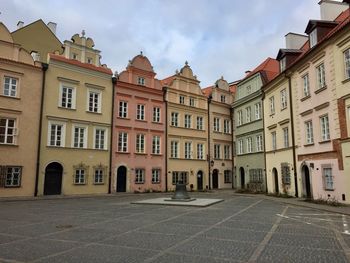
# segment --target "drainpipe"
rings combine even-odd
[[[294,126],[293,111],[292,96],[292,92],[291,77],[285,73],[285,76],[288,80],[289,99],[290,109],[291,127],[292,143],[293,161],[293,166],[295,190],[295,197],[298,197],[298,185],[297,176],[296,157],[296,150],[295,139]]]
[[[38,184],[39,178],[40,160],[41,144],[42,128],[43,110],[44,98],[45,88],[46,76],[46,72],[48,68],[48,64],[46,63],[42,63],[42,69],[43,77],[42,82],[40,111],[39,124],[38,143],[37,155],[36,168],[35,186],[34,193],[35,198],[38,194]]]
[[[163,100],[165,103],[165,156],[165,192],[168,192],[168,111],[167,113],[168,106],[168,102],[166,98],[167,88],[165,87],[163,87]]]
[[[234,141],[233,124],[233,120],[234,114],[233,107],[230,106],[230,107],[231,129],[232,142],[231,147],[232,145],[231,153],[232,169],[231,174],[232,178],[231,179],[232,189],[236,188],[234,186],[234,151],[235,153],[234,145]]]
[[[262,111],[263,126],[263,144],[264,150],[263,148],[264,153],[265,171],[265,192],[268,193],[267,178],[267,162],[266,158],[265,137],[266,139],[265,132],[265,124],[264,111],[264,107],[265,93],[263,89],[262,92],[262,101],[261,105]]]
[[[117,83],[117,76],[112,76],[111,81],[112,79],[112,93],[113,91],[112,99],[111,118],[111,130],[110,135],[111,133],[110,140],[110,147],[109,164],[110,170],[109,168],[108,185],[108,194],[111,194],[111,187],[112,171],[112,167],[113,149],[113,143],[114,125],[114,117],[115,91],[115,87]]]
[[[211,149],[210,144],[211,146],[210,131],[211,133],[210,126],[210,104],[212,99],[212,95],[210,95],[207,100],[207,110],[208,122],[207,126],[208,138],[208,185],[210,191],[211,187]]]

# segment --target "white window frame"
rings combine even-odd
[[[189,97],[189,106],[194,107],[195,107],[195,98],[193,97]]]
[[[88,127],[84,125],[77,124],[73,124],[75,125],[72,125],[72,142],[71,147],[73,148],[77,148],[86,149],[87,147],[88,129]],[[77,138],[78,140],[78,144],[76,144],[76,129],[79,129],[79,133]],[[82,139],[81,137],[81,130],[84,130]],[[82,143],[82,147],[81,145]]]
[[[94,142],[93,140],[94,149],[105,150],[107,150],[108,136],[108,129],[106,128],[98,127],[94,127]],[[103,132],[103,136],[101,133],[99,132]]]
[[[334,189],[334,183],[332,170],[331,166],[326,166],[328,167],[322,167],[322,174],[324,182],[324,188],[327,192],[327,190],[333,191]]]
[[[186,159],[192,159],[193,155],[192,157],[192,142],[185,142],[184,153],[185,160]]]
[[[88,112],[97,113],[101,113],[102,101],[102,93],[100,90],[90,89],[88,90],[87,99],[87,110]],[[95,101],[96,99],[95,95],[96,97],[97,95],[97,102]],[[90,96],[92,95],[93,97]],[[92,98],[92,102],[91,100]]]
[[[171,126],[178,127],[179,123],[178,121],[179,119],[179,113],[175,112],[171,112]]]
[[[203,117],[201,116],[197,116],[197,121],[196,126],[198,130],[203,130]]]
[[[179,103],[181,104],[185,104],[185,96],[181,95],[179,97]]]
[[[104,169],[102,168],[95,168],[94,171],[94,184],[103,184],[104,182]]]
[[[219,144],[214,144],[214,159],[221,159],[221,145]]]
[[[315,28],[312,32],[311,31],[309,36],[310,42],[310,48],[314,47],[317,43],[318,39],[317,41],[317,28]]]
[[[344,54],[344,63],[345,75],[345,79],[349,79],[350,77],[350,48],[346,49],[348,50],[345,50],[343,54]]]
[[[22,167],[18,166],[3,166],[5,177],[4,187],[7,188],[12,188],[19,187],[21,186],[22,172]],[[0,172],[2,172],[1,169],[3,167],[0,167]]]
[[[320,121],[321,135],[321,141],[329,141],[330,139],[329,121],[329,119],[328,115],[324,115],[320,117]]]
[[[313,125],[312,120],[309,120],[305,122],[305,134],[306,142],[307,146],[309,144],[313,144],[314,142],[313,129]]]
[[[283,72],[286,68],[286,57],[283,57],[279,62],[280,68],[280,72]]]
[[[255,118],[256,120],[260,120],[262,118],[261,111],[262,113],[261,108],[261,103],[256,103],[255,106]]]
[[[321,89],[326,87],[325,69],[325,64],[323,63],[322,63],[316,67],[317,84],[317,89]]]
[[[192,116],[189,114],[185,114],[184,117],[184,127],[187,128],[191,128],[192,126]]]
[[[242,110],[240,110],[237,112],[238,118],[238,126],[239,126],[243,124],[243,114]]]
[[[154,135],[152,138],[152,154],[160,155],[161,153],[161,137],[158,135]]]
[[[76,87],[73,86],[66,83],[60,83],[59,92],[59,100],[58,105],[60,108],[69,109],[76,109]],[[64,100],[63,93],[64,89],[67,89],[66,94],[67,94],[66,97],[65,106],[63,103],[63,98]],[[67,97],[68,95],[68,90],[70,90],[72,91],[71,96],[71,98]],[[71,104],[70,107],[68,106],[69,102]]]
[[[2,134],[4,138],[4,140],[2,143],[0,140],[0,144],[16,145],[17,141],[17,131],[18,133],[17,124],[17,119],[13,118],[4,117],[0,117],[0,120],[5,120],[5,125],[0,127],[4,129],[4,134]],[[10,121],[13,122],[13,126],[9,126]],[[12,142],[8,142],[10,137],[11,139],[12,137]]]
[[[246,107],[246,123],[252,122],[251,121],[251,107],[249,106],[250,107]]]
[[[170,144],[171,148],[171,158],[179,158],[179,141],[176,141],[172,140]]]
[[[220,132],[220,118],[216,117],[214,117],[213,122],[214,123],[213,126],[213,130],[216,132]]]
[[[146,86],[145,85],[146,82],[144,77],[139,76],[138,79],[137,84],[142,86]]]
[[[277,136],[276,131],[272,131],[274,132],[271,132],[272,144],[272,150],[277,150]]]
[[[119,118],[128,118],[128,102],[126,101],[121,101],[123,100],[119,101],[119,110],[118,108],[119,113],[118,114]]]
[[[144,154],[145,152],[145,148],[146,140],[145,142],[146,137],[145,134],[139,133],[140,134],[136,134],[136,135],[135,152],[140,154]]]
[[[270,115],[276,114],[275,113],[275,103],[274,96],[273,96],[269,98],[270,106]]]
[[[47,142],[47,146],[61,147],[65,147],[65,143],[66,127],[66,123],[53,121],[49,121],[48,124],[48,131]],[[62,126],[61,128],[60,145],[57,145],[57,133],[53,136],[55,136],[54,143],[55,141],[55,145],[53,145],[51,144],[51,140],[52,126],[54,125],[58,126]]]
[[[238,140],[238,145],[237,143],[238,149],[237,150],[237,154],[240,155],[244,153],[243,143],[243,139],[239,139],[241,140]]]
[[[18,91],[19,83],[19,79],[14,77],[5,75],[4,77],[3,90],[3,94],[4,96],[13,97],[18,97]],[[5,80],[8,80],[8,83],[6,83],[7,81]]]
[[[306,97],[310,96],[310,86],[309,79],[309,75],[308,73],[306,74],[302,77],[303,83],[303,96]]]
[[[253,146],[252,143],[253,145],[252,141],[253,143],[252,137],[248,137],[246,143],[247,141],[247,153],[252,153],[253,151]]]
[[[221,95],[220,98],[221,103],[226,103],[226,96],[225,95]]]
[[[160,123],[161,117],[161,108],[159,107],[153,107],[153,122],[158,123]]]
[[[204,158],[204,144],[200,143],[198,143],[197,146],[197,159],[203,160]]]
[[[78,185],[82,185],[86,184],[86,169],[84,168],[77,168],[73,171],[75,172],[74,177],[74,184]]]
[[[231,150],[230,145],[224,145],[224,159],[229,160],[231,157]]]
[[[145,181],[145,169],[141,168],[136,168],[135,171],[135,184],[143,184]]]
[[[152,171],[152,184],[158,184],[160,183],[161,169],[157,168],[153,168]]]
[[[144,121],[145,119],[145,105],[143,104],[137,104],[136,115],[136,119],[139,120]]]
[[[122,131],[118,133],[118,152],[128,152],[128,134],[129,133],[125,132]]]
[[[280,91],[281,105],[281,110],[286,109],[287,107],[287,93],[286,89],[284,89]]]
[[[232,183],[232,175],[231,177],[232,173],[231,170],[224,170],[224,182],[225,184]]]
[[[284,127],[286,128],[283,128],[283,134],[284,144],[284,148],[288,148],[289,146],[289,131],[288,127]]]
[[[263,136],[261,135],[257,135],[256,138],[256,151],[259,152],[263,151]]]
[[[231,133],[231,125],[230,120],[226,119],[224,119],[224,133],[229,134]]]

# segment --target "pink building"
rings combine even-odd
[[[166,138],[165,129],[165,106],[161,82],[155,78],[156,74],[149,60],[141,53],[130,61],[125,71],[119,74],[115,89],[114,125],[113,134],[113,148],[112,171],[114,171],[114,177],[112,183],[112,192],[135,192],[158,191],[164,191],[166,174],[165,163],[165,142]]]

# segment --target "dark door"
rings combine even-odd
[[[275,185],[275,192],[276,194],[279,193],[279,186],[278,177],[278,173],[276,168],[273,168],[274,183]]]
[[[240,172],[241,184],[241,188],[244,189],[245,187],[245,175],[244,168],[242,167],[240,167]]]
[[[212,174],[213,188],[214,189],[218,189],[218,170],[216,169],[214,169]]]
[[[126,192],[126,180],[127,170],[125,166],[120,166],[117,171],[117,184],[116,191],[119,192]]]
[[[203,190],[203,173],[202,171],[198,171],[197,176],[197,190]]]
[[[306,197],[310,199],[311,199],[312,195],[311,197],[311,186],[309,170],[307,166],[305,164],[303,167],[305,179],[305,183]]]
[[[61,194],[62,182],[62,177],[63,169],[62,165],[56,162],[53,162],[48,165],[45,170],[44,191],[44,195],[57,195]]]

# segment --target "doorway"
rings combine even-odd
[[[48,165],[47,166],[45,170],[44,189],[44,195],[59,195],[61,194],[63,169],[62,165],[56,162],[53,162]]]
[[[310,199],[312,198],[311,187],[311,183],[309,169],[307,166],[308,165],[304,165],[302,169],[304,177],[305,189],[306,194],[306,198]]]
[[[272,172],[274,181],[274,189],[276,194],[280,193],[279,192],[279,187],[278,176],[278,172],[276,168],[273,168]]]
[[[197,190],[203,190],[203,173],[202,171],[198,171],[197,176]]]
[[[127,172],[127,168],[124,166],[120,166],[117,171],[117,180],[116,191],[119,192],[126,192],[126,184]]]
[[[244,189],[245,187],[245,172],[243,167],[240,167],[239,172],[240,170],[240,174],[241,188]]]
[[[214,189],[218,189],[218,170],[216,169],[214,169],[212,174],[213,188]]]

